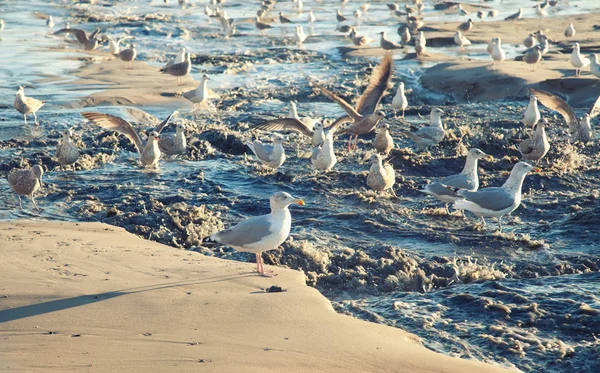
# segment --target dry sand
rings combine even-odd
[[[256,276],[253,264],[221,260],[143,240],[119,228],[96,223],[22,222],[0,222],[0,371],[101,372],[452,372],[499,372],[505,370],[493,366],[434,353],[420,345],[416,337],[401,330],[337,314],[327,299],[316,290],[305,285],[303,273],[282,268],[273,268],[279,276],[269,279]],[[267,293],[262,290],[272,285],[281,286],[286,292]]]

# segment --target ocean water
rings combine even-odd
[[[288,134],[288,160],[276,173],[263,169],[248,153],[242,142],[257,136],[268,141],[268,134],[246,131],[249,125],[287,114],[289,100],[297,100],[300,116],[335,118],[343,111],[307,86],[305,74],[318,79],[349,99],[359,96],[380,56],[346,58],[339,49],[352,43],[336,30],[338,1],[304,1],[304,13],[295,12],[292,1],[280,2],[270,15],[277,17],[279,10],[303,26],[309,37],[301,47],[292,42],[294,27],[276,24],[261,36],[251,23],[259,5],[239,0],[227,0],[221,7],[237,22],[237,34],[225,40],[218,24],[204,15],[205,2],[192,1],[184,10],[174,1],[106,1],[86,2],[0,1],[6,28],[0,32],[0,99],[0,173],[5,176],[11,168],[39,163],[45,166],[44,189],[36,199],[42,210],[37,213],[26,200],[22,212],[4,177],[0,180],[0,220],[24,218],[76,221],[103,221],[175,247],[236,260],[253,260],[249,256],[224,247],[204,248],[200,239],[217,229],[268,211],[268,196],[281,189],[306,200],[305,207],[292,207],[294,222],[291,238],[278,250],[263,254],[267,263],[304,270],[308,283],[324,293],[339,312],[404,329],[421,337],[425,347],[447,354],[512,366],[526,372],[592,372],[600,369],[600,349],[597,337],[600,331],[598,220],[600,206],[598,144],[577,150],[565,140],[565,126],[553,125],[549,131],[553,146],[540,172],[529,175],[524,184],[524,204],[504,222],[504,234],[494,233],[495,223],[489,220],[485,229],[474,216],[446,215],[443,205],[418,192],[430,180],[461,171],[467,148],[478,147],[496,159],[479,163],[482,186],[500,186],[519,157],[514,143],[524,136],[519,120],[527,101],[523,100],[460,104],[444,94],[423,89],[418,80],[431,63],[403,59],[403,53],[395,53],[394,88],[401,79],[411,91],[406,121],[416,127],[426,122],[430,107],[443,107],[450,136],[436,149],[421,153],[396,130],[403,126],[388,109],[393,91],[382,100],[397,147],[389,158],[397,172],[396,197],[378,195],[366,187],[371,135],[360,139],[358,152],[345,152],[345,136],[335,141],[339,164],[328,175],[316,174],[305,157],[308,141],[297,134]],[[180,120],[189,125],[190,152],[180,161],[162,162],[159,172],[142,170],[137,165],[133,146],[125,139],[87,124],[72,105],[103,87],[73,84],[75,71],[90,63],[86,55],[61,37],[49,35],[67,22],[89,31],[99,27],[104,34],[132,37],[139,51],[139,59],[159,68],[183,46],[195,53],[193,76],[210,75],[210,87],[222,97],[213,101],[213,109],[192,113],[185,107]],[[390,39],[398,40],[398,23],[383,2],[374,2],[358,23],[358,31],[377,40],[377,32],[386,31]],[[61,173],[53,156],[61,130],[73,126],[84,157],[76,173]],[[18,85],[26,85],[26,94],[48,102],[39,112],[40,126],[24,125],[21,115],[11,107]],[[596,1],[570,1],[570,5],[560,5],[556,12],[559,17],[600,10]],[[438,12],[428,3],[424,14],[428,22],[464,20],[453,12]],[[500,9],[502,18],[514,12],[521,1],[471,3]],[[148,105],[140,108],[161,118],[174,108],[166,105]],[[352,13],[359,5],[351,1],[341,11],[354,23]],[[84,109],[123,114],[119,108],[101,106]],[[41,15],[52,14],[57,25],[50,31]],[[308,10],[312,8],[318,20],[312,28],[306,21]],[[455,55],[456,47],[435,49],[435,53]],[[554,125],[561,119],[542,108]],[[587,103],[570,103],[582,114]],[[534,10],[528,8],[525,16],[534,17]],[[471,58],[487,58],[475,51]]]

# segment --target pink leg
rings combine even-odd
[[[350,135],[348,143],[347,150],[350,151],[352,140],[352,135]]]
[[[264,264],[262,260],[262,257],[260,253],[257,254],[258,258],[258,262],[260,263],[260,268],[259,272],[261,276],[266,277],[273,277],[274,275],[269,273],[265,273],[264,268]]]
[[[357,147],[358,135],[355,135],[355,138],[354,145],[353,149],[356,150]]]
[[[256,255],[256,258],[257,272],[261,273],[259,272],[261,272],[260,267],[260,254],[258,253],[254,254]]]

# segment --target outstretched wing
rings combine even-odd
[[[356,106],[357,112],[363,115],[373,114],[375,111],[387,88],[392,75],[393,67],[393,61],[390,53],[387,53],[378,66],[372,71],[368,86],[367,87],[361,96]]]
[[[175,110],[175,111],[171,113],[168,117],[155,127],[154,131],[160,134],[163,129],[168,125],[171,118],[175,115],[179,113],[179,111]]]
[[[128,137],[134,144],[141,155],[143,148],[143,144],[141,139],[130,123],[121,118],[112,115],[94,112],[85,112],[81,115],[89,120],[94,124],[106,129],[112,130],[120,133]]]
[[[122,109],[133,122],[155,125],[159,123],[159,119],[148,113],[140,109],[132,107],[126,107]]]
[[[85,31],[84,31],[80,29],[67,28],[63,28],[55,32],[54,35],[67,34],[73,34],[77,38],[78,42],[82,44],[86,44],[88,41],[87,35],[86,35]]]
[[[590,109],[588,112],[589,116],[590,116],[590,120],[594,118],[600,114],[600,95],[595,102],[595,103]]]
[[[314,132],[308,128],[305,124],[298,120],[293,118],[282,118],[268,121],[252,126],[251,129],[258,129],[275,131],[286,130],[292,130],[303,134],[307,136],[312,138]]]
[[[310,81],[327,96],[340,105],[347,113],[351,117],[355,120],[361,119],[362,117],[352,106],[343,99],[325,88],[318,83],[313,81]]]
[[[579,129],[579,121],[575,113],[571,107],[563,100],[559,97],[549,92],[542,90],[530,88],[529,90],[531,94],[537,97],[539,102],[543,105],[552,110],[559,112],[563,117],[571,129],[572,128]]]

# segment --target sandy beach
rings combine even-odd
[[[256,276],[253,264],[217,259],[143,240],[119,228],[103,224],[18,221],[0,223],[0,341],[0,371],[84,372],[196,372],[200,370],[210,372],[368,372],[503,372],[498,367],[437,354],[423,347],[417,337],[401,330],[336,314],[328,300],[316,290],[305,285],[303,273],[279,267],[273,268],[278,275],[272,280]],[[283,292],[266,293],[266,287],[279,286]]]

